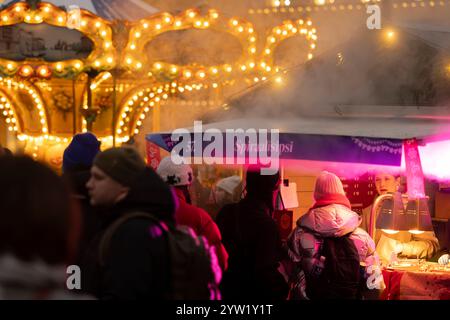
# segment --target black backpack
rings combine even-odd
[[[142,218],[151,220],[160,226],[167,234],[170,261],[171,275],[171,287],[168,299],[175,300],[216,300],[220,299],[220,293],[218,287],[221,272],[218,266],[217,257],[208,244],[207,240],[202,236],[198,237],[191,228],[185,226],[169,227],[154,216],[148,213],[140,212],[126,215],[120,218],[111,225],[105,232],[100,242],[100,250],[99,263],[103,265],[112,236],[119,226],[131,219]],[[212,266],[217,264],[217,269]]]
[[[313,273],[306,275],[306,293],[309,298],[313,300],[334,299],[361,299],[361,286],[363,281],[362,272],[362,268],[360,264],[358,252],[353,242],[350,238],[350,233],[344,236],[335,238],[323,238],[323,242],[317,256],[318,260],[322,255],[325,259],[324,264],[324,268],[318,275]]]

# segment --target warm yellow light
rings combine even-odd
[[[57,18],[59,19],[57,19],[59,23],[63,23],[64,22],[64,18],[61,16],[59,17]]]
[[[16,6],[15,10],[16,12],[20,12],[21,11],[21,7],[17,6]]]
[[[101,65],[100,61],[95,61],[94,65],[97,67],[100,67],[100,63]]]
[[[55,65],[57,66],[56,67],[57,71],[62,71],[63,68],[61,63],[59,63]]]
[[[218,88],[218,84],[217,83],[213,83],[212,86],[214,88]]]
[[[268,55],[271,53],[271,50],[267,48],[266,50],[265,48],[265,54]]]
[[[101,22],[97,21],[95,24],[95,27],[100,28],[101,26]]]
[[[311,49],[315,49],[316,47],[316,45],[314,43],[310,45]]]
[[[81,67],[81,63],[76,63],[75,66],[75,68],[80,69]]]
[[[308,59],[311,60],[313,58],[313,54],[309,53],[308,55]]]
[[[105,37],[107,34],[107,33],[104,29],[101,33],[101,36]]]
[[[273,37],[270,37],[269,40],[270,42],[275,43],[276,41],[277,40]]]
[[[209,22],[207,21],[206,20],[203,24],[203,25],[205,28],[209,27]]]
[[[135,35],[136,38],[140,38],[141,37],[141,33],[140,32],[136,32]]]
[[[3,16],[2,19],[4,22],[8,21],[9,17],[8,19],[8,16]]]
[[[251,37],[250,40],[250,42],[256,42],[256,37]]]
[[[242,33],[244,30],[244,29],[241,25],[238,29],[238,32]]]
[[[395,32],[393,30],[389,30],[387,31],[386,32],[386,36],[387,40],[391,41],[394,40],[395,36]]]
[[[238,21],[234,19],[232,20],[231,21],[231,22],[233,26],[237,26],[238,25]]]
[[[178,20],[175,22],[175,26],[177,27],[180,27],[182,23],[180,20]]]
[[[184,72],[184,76],[187,78],[189,78],[193,75],[192,74],[191,72],[187,70],[187,71]]]
[[[320,6],[325,4],[326,2],[326,0],[314,0],[315,5],[316,5]]]
[[[27,15],[25,18],[26,21],[30,21],[31,20],[31,16]]]
[[[131,58],[127,58],[126,61],[126,63],[130,65],[131,63],[132,65],[133,60]]]
[[[275,78],[275,82],[279,84],[282,84],[283,82],[283,78],[280,76],[279,76]]]
[[[206,76],[205,72],[201,71],[198,73],[198,75],[200,78],[204,78]]]
[[[136,49],[136,45],[135,44],[131,44],[130,47],[131,50],[135,50]]]
[[[254,62],[250,62],[249,65],[250,68],[254,68],[255,67],[255,63]]]
[[[166,17],[165,20],[166,23],[170,23],[171,19],[170,17]]]
[[[395,234],[399,232],[398,230],[384,229],[382,229],[382,231],[388,234]]]
[[[272,70],[270,66],[267,66],[266,69],[267,72],[270,72]]]
[[[50,9],[47,5],[44,9],[44,10],[46,13],[50,12]]]
[[[200,27],[202,24],[203,23],[199,20],[198,19],[195,23],[195,26]]]
[[[39,21],[38,22],[42,20],[42,17],[38,15],[35,16],[35,21]]]
[[[246,71],[246,69],[247,69],[245,65],[242,65],[241,68],[242,71]]]
[[[213,74],[217,74],[218,72],[217,68],[213,68],[212,71]]]
[[[149,26],[149,24],[148,23],[144,23],[143,26],[146,30]]]
[[[136,65],[136,66],[138,69],[142,68],[142,63],[140,62],[139,61]]]
[[[155,63],[154,66],[157,70],[160,70],[162,67],[163,66],[159,63]]]
[[[87,21],[83,20],[81,22],[81,26],[85,27],[87,25]]]
[[[112,64],[114,60],[112,57],[108,57],[107,59],[107,63],[110,64]]]
[[[194,18],[196,14],[194,11],[190,11],[188,14],[188,15],[190,18]]]
[[[409,230],[409,233],[416,235],[418,235],[424,233],[424,231],[416,230]]]
[[[256,53],[256,48],[255,47],[251,47],[249,51],[253,54]]]
[[[7,69],[12,70],[14,67],[12,63],[8,63],[7,65]]]
[[[163,27],[159,24],[156,24],[155,27],[158,31],[159,30]]]

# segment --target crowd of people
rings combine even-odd
[[[104,300],[167,299],[260,299],[266,301],[332,299],[377,299],[385,286],[380,270],[387,244],[396,254],[408,257],[429,258],[439,254],[439,263],[448,265],[449,255],[439,250],[439,243],[432,231],[417,236],[402,232],[391,236],[377,230],[373,240],[368,233],[368,208],[361,216],[353,211],[340,179],[333,173],[324,171],[316,178],[313,205],[297,222],[287,241],[281,241],[278,226],[273,218],[281,182],[280,175],[261,175],[257,167],[250,167],[246,170],[244,191],[241,195],[242,182],[239,176],[226,177],[218,182],[214,191],[215,205],[213,214],[193,205],[190,188],[195,182],[195,174],[189,165],[173,163],[170,157],[162,159],[156,171],[146,165],[145,161],[133,147],[118,147],[101,151],[100,141],[91,133],[76,134],[63,154],[63,175],[59,176],[45,165],[25,156],[15,155],[0,145],[0,299],[100,299]],[[378,194],[398,192],[400,186],[398,177],[380,172],[375,179]],[[74,290],[67,287],[67,268],[71,265],[79,266],[81,273],[80,286]]]

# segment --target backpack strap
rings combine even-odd
[[[152,221],[164,230],[168,230],[167,226],[153,215],[154,214],[142,212],[133,212],[135,213],[126,214],[120,217],[111,224],[106,230],[102,236],[100,240],[99,247],[99,264],[103,267],[105,262],[106,256],[108,252],[111,241],[114,234],[120,226],[129,220],[134,219],[147,219]]]

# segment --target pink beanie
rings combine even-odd
[[[316,181],[314,193],[314,198],[316,201],[325,200],[334,196],[339,195],[345,196],[345,192],[341,181],[335,174],[325,171],[323,171],[318,177]]]

